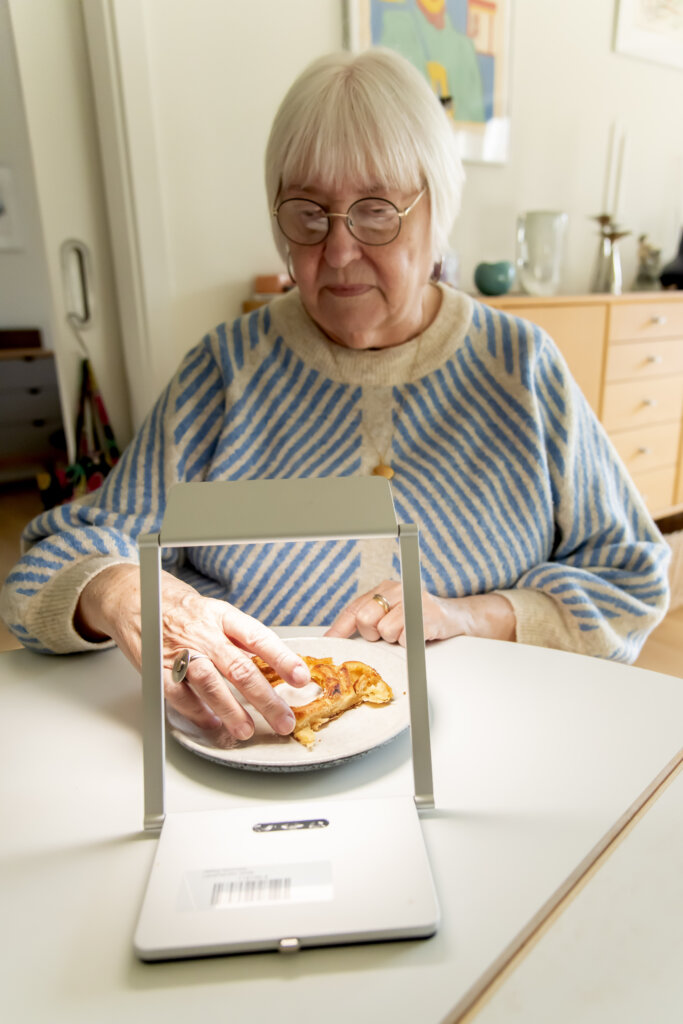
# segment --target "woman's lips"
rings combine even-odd
[[[327,285],[326,290],[335,297],[345,298],[350,297],[355,297],[364,294],[372,289],[372,285],[362,284],[348,284],[340,285]]]

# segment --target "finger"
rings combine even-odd
[[[343,637],[352,637],[357,631],[357,614],[359,610],[368,600],[372,592],[369,591],[354,598],[342,611],[333,622],[325,635]]]
[[[423,613],[423,637],[425,642],[443,637],[441,610],[439,606],[439,600],[432,595],[423,591],[422,609]],[[406,647],[405,626],[405,619],[401,604],[401,620],[398,630],[394,638],[386,637],[391,642],[397,643],[401,646]],[[393,634],[395,631],[395,624],[391,622],[390,629]],[[457,631],[451,635],[459,635]]]
[[[191,662],[183,682],[177,685],[183,688],[197,700],[205,705],[210,714],[234,737],[241,740],[249,739],[253,735],[254,725],[251,717],[232,692],[215,664],[208,658],[201,658]],[[214,721],[212,728],[217,728]]]
[[[362,638],[370,642],[374,642],[380,639],[380,634],[377,627],[377,624],[372,622],[368,616],[364,616],[361,610],[357,617],[357,632]]]
[[[391,608],[391,611],[382,617],[377,625],[377,630],[381,638],[387,642],[392,643],[397,643],[404,630],[404,615],[402,602]]]
[[[290,708],[275,691],[251,659],[245,652],[231,644],[227,643],[217,657],[217,666],[222,674],[234,685],[251,705],[259,711],[276,733],[286,735],[292,732],[295,724],[294,715]],[[231,711],[230,701],[222,701],[222,693],[212,693],[212,698],[208,703],[229,728],[223,710],[229,715]],[[195,664],[204,666],[208,662],[198,660]]]
[[[341,637],[348,638],[353,636],[356,632],[356,617],[355,612],[348,607],[341,612],[333,622],[324,635],[331,637]]]
[[[392,611],[386,612],[384,606],[377,601],[370,597],[363,602],[358,608],[356,614],[356,623],[359,634],[365,639],[373,642],[379,640],[382,634],[381,625],[383,622]]]
[[[173,680],[169,672],[164,672],[164,690],[165,698],[172,707],[187,719],[198,727],[205,730],[212,730],[222,726],[221,720],[211,710],[183,681],[179,683]]]
[[[293,651],[271,630],[263,624],[230,605],[223,616],[223,627],[232,644],[248,654],[257,654],[278,673],[283,680],[296,687],[303,687],[311,682],[310,671],[306,663],[297,653]]]
[[[401,599],[401,585],[395,580],[384,579],[374,587],[355,598],[337,617],[327,631],[325,636],[351,637],[357,632],[365,639],[372,641],[379,639],[381,634],[378,627],[385,613],[384,605],[376,600],[375,595],[381,594],[391,607]]]

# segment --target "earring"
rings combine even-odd
[[[442,256],[438,261],[434,263],[431,276],[429,282],[436,283],[440,281],[443,268],[444,261]]]
[[[287,254],[287,258],[286,263],[287,271],[293,283],[296,285],[296,281],[291,265],[291,253],[288,249]]]

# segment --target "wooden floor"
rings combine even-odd
[[[683,559],[683,532],[669,535],[676,546],[675,566],[677,575],[672,581],[677,588],[673,603],[675,607],[648,639],[636,664],[641,667],[683,678],[683,595],[680,591],[683,587],[683,573],[679,568]],[[0,485],[0,580],[4,580],[19,556],[19,541],[22,527],[43,508],[37,489],[30,481],[25,483]],[[21,646],[0,619],[0,651],[12,650]]]

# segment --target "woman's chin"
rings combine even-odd
[[[358,298],[337,300],[333,298],[320,304],[319,315],[312,315],[321,328],[330,338],[350,348],[361,349],[378,344],[377,337],[381,339],[382,325],[386,317],[386,310],[381,308],[374,293],[366,293]]]
[[[360,321],[351,323],[344,323],[338,318],[333,321],[329,321],[328,325],[320,324],[325,334],[336,343],[348,349],[360,351],[375,347],[382,347],[382,333],[381,328],[373,328],[366,318]]]

